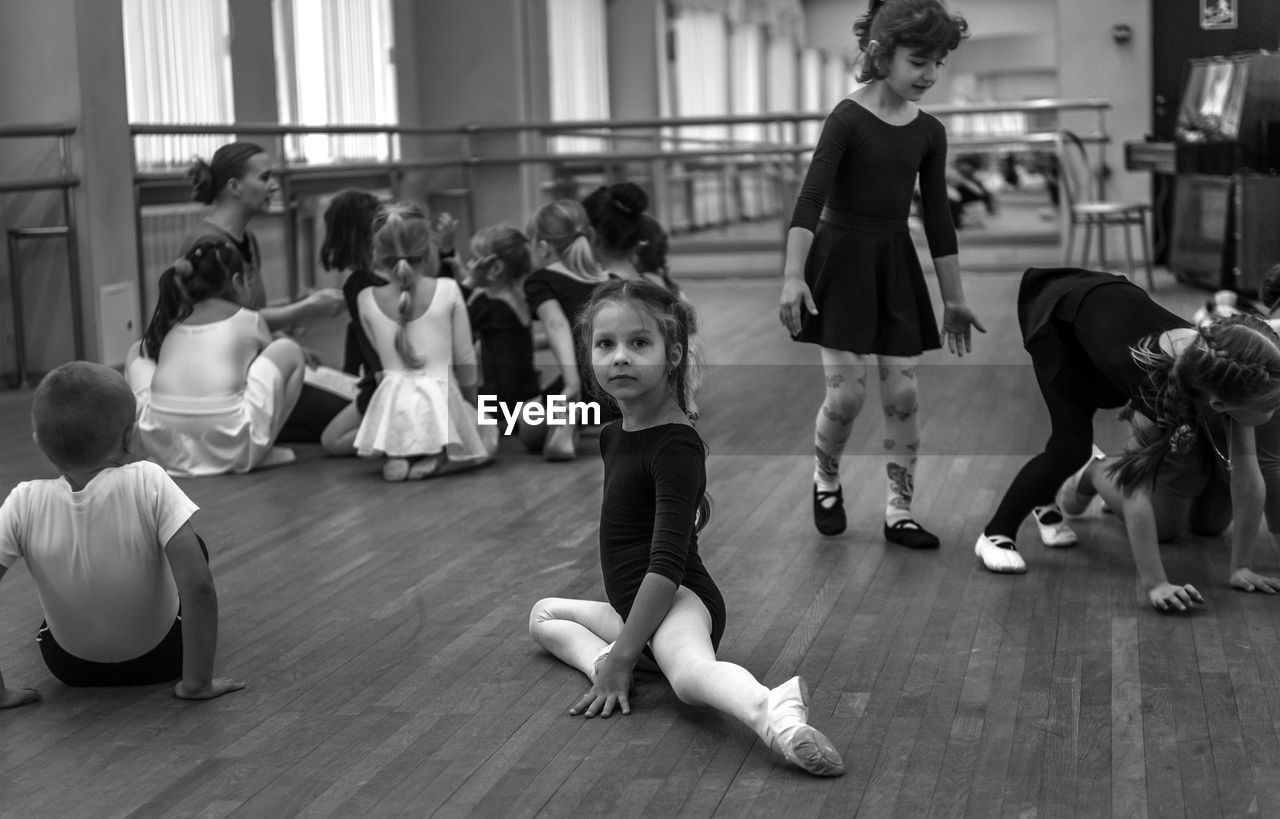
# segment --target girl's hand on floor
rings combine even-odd
[[[41,696],[37,690],[29,688],[6,688],[0,689],[0,709],[12,708],[41,701]]]
[[[1245,567],[1232,571],[1230,578],[1230,586],[1248,592],[1262,592],[1268,594],[1274,594],[1280,591],[1280,578],[1271,577],[1256,573]]]
[[[214,678],[208,688],[201,690],[189,690],[181,680],[175,685],[174,692],[175,697],[186,700],[209,700],[245,688],[245,684],[225,678]]]
[[[1187,611],[1195,604],[1204,604],[1204,599],[1191,584],[1177,585],[1165,582],[1147,591],[1149,599],[1154,607],[1161,611]]]
[[[592,718],[598,714],[606,719],[611,715],[615,707],[619,708],[624,716],[630,714],[629,694],[632,680],[632,669],[624,663],[613,661],[611,657],[607,657],[598,665],[596,681],[588,692],[578,699],[568,712],[572,715],[582,714],[588,718]]]

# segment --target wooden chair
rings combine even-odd
[[[1151,209],[1149,204],[1102,200],[1099,194],[1101,186],[1098,172],[1091,164],[1082,141],[1073,131],[1063,130],[1058,133],[1058,153],[1060,165],[1060,188],[1063,203],[1068,215],[1067,232],[1064,250],[1064,264],[1071,267],[1076,224],[1085,226],[1079,266],[1088,267],[1091,242],[1096,230],[1099,262],[1104,269],[1107,265],[1105,233],[1108,226],[1121,226],[1124,235],[1128,273],[1131,278],[1135,269],[1130,227],[1139,227],[1142,259],[1146,272],[1148,290],[1154,290],[1154,277],[1147,228],[1147,214]]]

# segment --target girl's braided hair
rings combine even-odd
[[[1126,491],[1143,484],[1152,485],[1167,452],[1182,454],[1190,450],[1200,435],[1222,434],[1218,415],[1209,404],[1215,398],[1226,404],[1280,405],[1280,338],[1266,321],[1250,314],[1244,313],[1214,320],[1198,328],[1196,337],[1178,356],[1161,349],[1157,336],[1147,337],[1130,351],[1147,380],[1141,398],[1154,413],[1153,428],[1141,437],[1145,443],[1123,454],[1109,470],[1109,475]]]

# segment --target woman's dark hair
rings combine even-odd
[[[143,336],[143,350],[148,358],[157,361],[163,339],[175,325],[189,317],[197,303],[209,298],[230,296],[233,292],[233,276],[244,274],[245,267],[242,256],[232,243],[221,239],[206,239],[199,242],[159,276],[157,303],[150,322]]]
[[[859,82],[868,82],[888,77],[888,63],[897,47],[902,47],[942,55],[954,50],[968,34],[968,24],[962,16],[950,13],[940,0],[870,0],[867,12],[855,22],[853,30],[863,55],[856,77]]]
[[[242,177],[246,172],[249,159],[256,155],[265,153],[264,149],[256,143],[246,142],[232,142],[217,149],[209,162],[197,156],[187,171],[187,175],[192,181],[192,199],[203,204],[212,204],[230,180]]]
[[[1241,313],[1200,325],[1197,337],[1177,356],[1163,350],[1153,336],[1132,349],[1132,356],[1147,377],[1143,400],[1155,413],[1152,426],[1139,436],[1140,445],[1125,452],[1107,472],[1126,492],[1142,484],[1152,485],[1167,453],[1187,453],[1202,434],[1218,438],[1214,428],[1223,426],[1209,403],[1213,398],[1231,405],[1254,404],[1273,406],[1280,402],[1280,338],[1266,321],[1248,313]]]
[[[320,261],[326,271],[347,269],[368,271],[372,269],[372,223],[380,203],[376,196],[366,191],[357,189],[347,189],[335,194],[324,213],[326,235],[320,250]]]
[[[643,238],[643,227],[642,218],[649,204],[649,197],[641,187],[631,182],[622,182],[607,186],[600,186],[581,202],[596,233],[597,241],[602,248],[611,252],[623,254],[631,252]]]

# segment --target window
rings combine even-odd
[[[759,25],[744,23],[733,27],[730,42],[731,76],[730,99],[732,113],[736,115],[760,114],[763,110],[764,94],[763,82],[764,70],[763,32]],[[762,142],[765,136],[763,125],[758,123],[736,124],[733,129],[735,139],[747,142]]]
[[[550,89],[550,119],[554,121],[603,120],[610,117],[606,37],[606,13],[604,0],[547,0]],[[603,140],[589,137],[556,137],[548,140],[548,149],[553,152],[568,153],[604,151],[606,146]]]
[[[230,22],[225,0],[122,0],[127,91],[127,109],[130,122],[145,124],[230,124],[234,119],[229,44]],[[228,139],[223,136],[143,136],[134,140],[138,167],[178,166],[187,164],[193,155],[208,156]]]
[[[273,0],[280,122],[304,125],[397,125],[398,115],[390,0]],[[335,135],[317,134],[292,138],[288,144],[289,161],[317,163],[359,160],[386,160],[398,153],[398,145],[381,135]]]
[[[727,116],[729,99],[728,58],[728,38],[725,19],[716,11],[682,11],[672,22],[675,44],[675,99],[677,117]],[[727,139],[729,131],[724,125],[681,126],[680,137],[697,141],[684,147],[719,147],[714,143]]]

